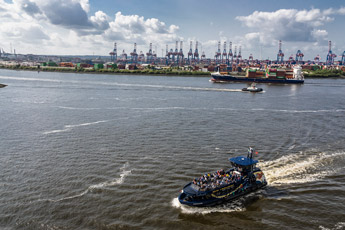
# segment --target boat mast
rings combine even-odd
[[[252,161],[254,149],[251,147],[248,148],[248,153],[247,158],[250,158]],[[250,168],[250,172],[253,172],[253,164],[251,164]]]
[[[253,157],[253,155],[254,149],[250,147],[248,149],[247,159],[248,158],[252,159]]]

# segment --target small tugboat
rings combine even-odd
[[[199,178],[196,178],[191,182],[184,186],[183,190],[178,197],[178,199],[181,204],[198,207],[212,206],[236,199],[249,193],[257,190],[267,185],[267,182],[263,173],[256,165],[258,161],[253,159],[253,155],[254,149],[249,147],[247,157],[240,156],[228,159],[234,167],[227,171],[221,170],[214,173],[208,173]]]
[[[254,82],[251,84],[252,85],[246,88],[243,88],[242,91],[255,92],[261,92],[264,90],[261,88],[257,88],[255,82]]]

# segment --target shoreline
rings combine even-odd
[[[19,71],[50,72],[65,73],[88,74],[96,74],[119,75],[134,75],[157,76],[164,76],[197,77],[210,77],[211,73],[210,72],[194,71],[185,71],[155,70],[150,69],[142,70],[131,70],[109,69],[101,69],[97,70],[93,69],[82,69],[58,67],[45,67],[41,68],[33,67],[24,67],[26,66],[17,67],[13,66],[13,67],[0,66],[0,69]],[[323,75],[319,73],[315,74],[311,73],[305,73],[304,76],[305,79],[345,79],[345,75],[337,74],[333,74]],[[234,76],[245,76],[245,71],[240,73],[232,74]],[[0,88],[5,87],[5,85],[1,87]]]
[[[181,71],[159,70],[153,70],[149,69],[143,70],[131,70],[109,69],[101,69],[97,70],[93,69],[80,69],[72,68],[50,67],[45,67],[41,68],[33,67],[12,67],[0,66],[0,69],[20,71],[51,72],[66,73],[89,74],[98,74],[121,75],[146,75],[150,76],[154,75],[161,76],[176,76],[199,77],[210,77],[210,72],[194,71]]]

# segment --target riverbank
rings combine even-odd
[[[307,78],[338,78],[345,79],[345,72],[341,70],[333,69],[324,69],[320,70],[314,70],[316,71],[306,70],[304,73],[304,77]]]
[[[210,72],[196,71],[183,70],[175,68],[161,69],[138,69],[134,70],[122,69],[100,69],[88,68],[66,67],[46,67],[28,66],[8,66],[0,65],[0,69],[17,70],[33,71],[52,72],[80,73],[86,73],[113,74],[120,75],[118,74],[143,75],[152,75],[175,76],[188,76],[209,77],[211,73]],[[316,71],[308,70],[304,70],[304,76],[306,79],[311,78],[334,78],[345,79],[345,72],[340,70],[334,69],[324,69],[322,70],[314,70]],[[229,74],[236,76],[245,76],[246,72],[232,72]]]
[[[45,67],[39,66],[41,67],[23,66],[0,66],[0,69],[19,70],[37,71],[52,72],[56,72],[79,73],[89,73],[112,74],[122,74],[145,75],[162,75],[185,76],[210,76],[210,72],[196,71],[192,71],[180,70],[171,68],[167,69],[145,69],[141,70],[137,69],[135,70],[119,69],[100,69],[88,68],[66,67]]]

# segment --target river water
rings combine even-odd
[[[209,77],[144,76],[54,73],[0,70],[0,82],[9,86],[0,89],[0,228],[7,229],[217,229],[345,229],[345,80],[325,79],[307,79],[304,85],[257,85],[265,91],[257,94],[239,91],[247,84],[216,84],[209,82]],[[210,172],[229,167],[228,158],[245,154],[249,146],[257,148],[259,165],[266,175],[269,184],[265,189],[246,196],[234,202],[210,208],[192,208],[179,205],[177,197],[183,186],[194,178]]]

